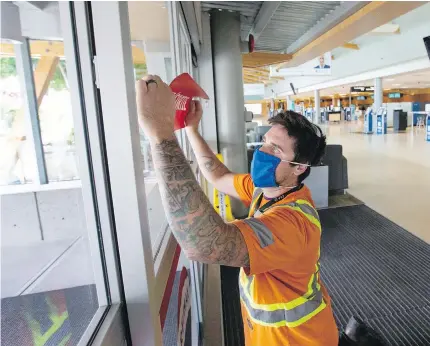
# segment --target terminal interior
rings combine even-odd
[[[6,346],[51,345],[244,345],[237,280],[238,269],[188,260],[174,238],[163,209],[148,139],[137,123],[135,81],[148,74],[155,74],[168,84],[182,73],[188,73],[210,97],[204,101],[200,132],[214,152],[221,155],[229,170],[248,174],[254,151],[270,127],[268,120],[280,112],[295,111],[321,128],[329,142],[322,160],[305,180],[318,210],[322,227],[321,254],[321,275],[330,295],[339,332],[343,332],[351,316],[357,316],[379,334],[387,346],[430,345],[430,229],[429,224],[430,162],[430,3],[426,1],[407,2],[271,1],[143,1],[113,2],[1,1],[0,64],[1,111],[0,120],[1,344]],[[245,218],[248,210],[236,199],[226,207],[200,171],[184,129],[176,131],[177,138],[204,192],[218,210],[231,208],[234,218]]]

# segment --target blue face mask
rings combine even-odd
[[[253,159],[251,165],[251,175],[253,182],[255,186],[261,188],[278,187],[275,174],[276,173],[276,169],[282,160],[276,157],[261,151],[260,150],[261,147],[257,147],[254,152]]]
[[[251,175],[253,182],[256,187],[263,188],[277,187],[281,186],[276,182],[276,170],[280,163],[283,162],[289,163],[295,165],[303,165],[309,167],[311,165],[296,162],[292,161],[282,160],[275,156],[265,153],[260,150],[261,146],[260,146],[255,149],[251,166]]]

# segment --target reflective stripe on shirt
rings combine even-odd
[[[315,271],[311,276],[308,285],[308,290],[301,296],[288,302],[284,302],[268,304],[258,304],[253,300],[254,294],[254,276],[247,276],[242,269],[239,282],[241,299],[251,319],[258,324],[271,327],[283,327],[281,326],[295,327],[304,323],[321,311],[326,307],[318,280],[319,274],[319,263],[317,262],[315,266]],[[281,207],[293,209],[301,214],[313,224],[321,231],[321,226],[318,214],[312,205],[308,201],[300,199],[286,204],[278,204],[269,208]],[[270,245],[270,240],[273,244],[273,235],[269,228],[262,222],[256,218],[249,218],[244,220],[253,230],[259,240],[261,248]],[[250,213],[255,207],[255,200],[258,198],[261,191],[254,192],[254,201],[252,202]]]
[[[248,278],[244,274],[245,282],[240,283],[240,291],[241,299],[247,311],[249,316],[255,323],[270,327],[281,327],[286,326],[291,327],[295,327],[300,325],[308,320],[326,307],[321,290],[318,290],[307,298],[303,296],[287,303],[263,304],[258,304],[253,301],[250,288],[253,281],[253,277]]]
[[[263,248],[267,246],[272,244],[274,241],[272,234],[270,230],[264,223],[259,220],[255,218],[250,218],[243,220],[248,226],[250,226],[259,240],[259,241],[261,248]]]

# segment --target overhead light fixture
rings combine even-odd
[[[399,86],[402,84],[400,83],[395,83],[391,85],[395,86]]]
[[[395,78],[386,78],[388,79],[384,79],[384,81],[391,82],[391,81],[395,81]]]

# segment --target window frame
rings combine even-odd
[[[101,117],[101,111],[98,107],[99,102],[95,85],[97,78],[90,52],[91,43],[88,23],[87,2],[59,2],[60,23],[63,35],[64,48],[70,88],[72,109],[75,131],[77,157],[80,161],[79,168],[80,180],[88,230],[94,230],[89,235],[91,254],[99,303],[99,307],[81,339],[78,345],[84,345],[93,343],[95,339],[102,337],[103,326],[114,321],[119,324],[114,328],[122,333],[116,336],[122,340],[127,339],[127,326],[122,317],[124,310],[123,302],[124,298],[119,262],[119,255],[115,237],[116,233],[111,194],[109,188],[106,154],[103,143]],[[103,344],[110,345],[111,340],[106,340]]]
[[[140,138],[135,97],[134,74],[131,50],[130,27],[128,15],[128,4],[124,2],[92,2],[92,20],[94,28],[95,45],[97,53],[96,66],[101,103],[106,150],[108,158],[109,177],[122,271],[122,281],[124,289],[128,321],[132,343],[138,345],[161,345],[161,330],[157,300],[156,279],[146,204],[145,180],[141,155]]]

